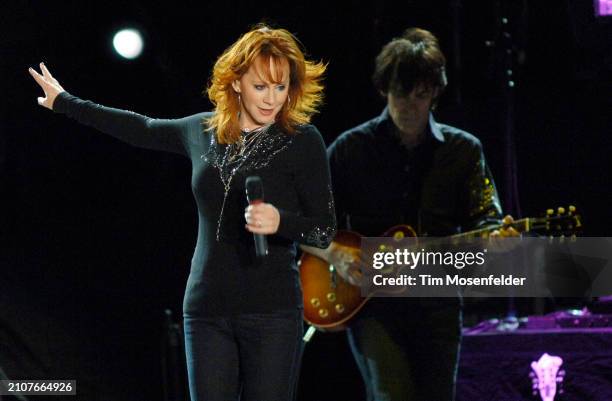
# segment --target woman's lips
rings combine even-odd
[[[263,109],[258,107],[260,113],[265,116],[271,116],[274,110],[272,109]]]

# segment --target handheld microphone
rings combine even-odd
[[[246,184],[245,182],[247,200],[251,206],[257,204],[264,202],[264,194],[262,181],[259,176],[250,176],[246,178]],[[268,245],[266,236],[262,234],[253,233],[256,257],[260,258],[265,257],[268,253]]]

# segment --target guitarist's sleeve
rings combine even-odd
[[[346,164],[346,138],[340,135],[330,146],[327,151],[327,155],[329,163],[330,169],[331,180],[335,205],[335,210],[338,223],[338,228],[343,229],[348,229],[346,220],[347,206],[346,197],[348,193],[349,179],[346,175],[347,171],[351,171]]]
[[[333,198],[330,180],[329,167],[326,157],[324,140],[318,130],[314,126],[310,125],[304,127],[293,142],[296,162],[294,174],[295,189],[299,198],[300,206],[300,212],[279,209],[280,217],[280,224],[278,230],[279,235],[305,245],[321,248],[327,248],[336,234],[336,223]]]
[[[465,212],[462,224],[463,231],[467,231],[501,223],[502,213],[500,202],[492,174],[486,162],[480,141],[476,141],[472,150],[466,183],[466,189],[464,202],[464,208]]]

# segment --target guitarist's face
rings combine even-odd
[[[437,94],[437,90],[423,85],[418,85],[408,94],[403,93],[399,94],[390,92],[387,97],[389,113],[393,122],[400,132],[400,135],[409,142],[416,144],[421,138],[427,126],[429,118],[429,114],[433,100]]]

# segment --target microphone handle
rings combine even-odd
[[[255,246],[255,252],[257,257],[259,258],[267,256],[268,252],[268,245],[266,235],[260,234],[253,234]]]

